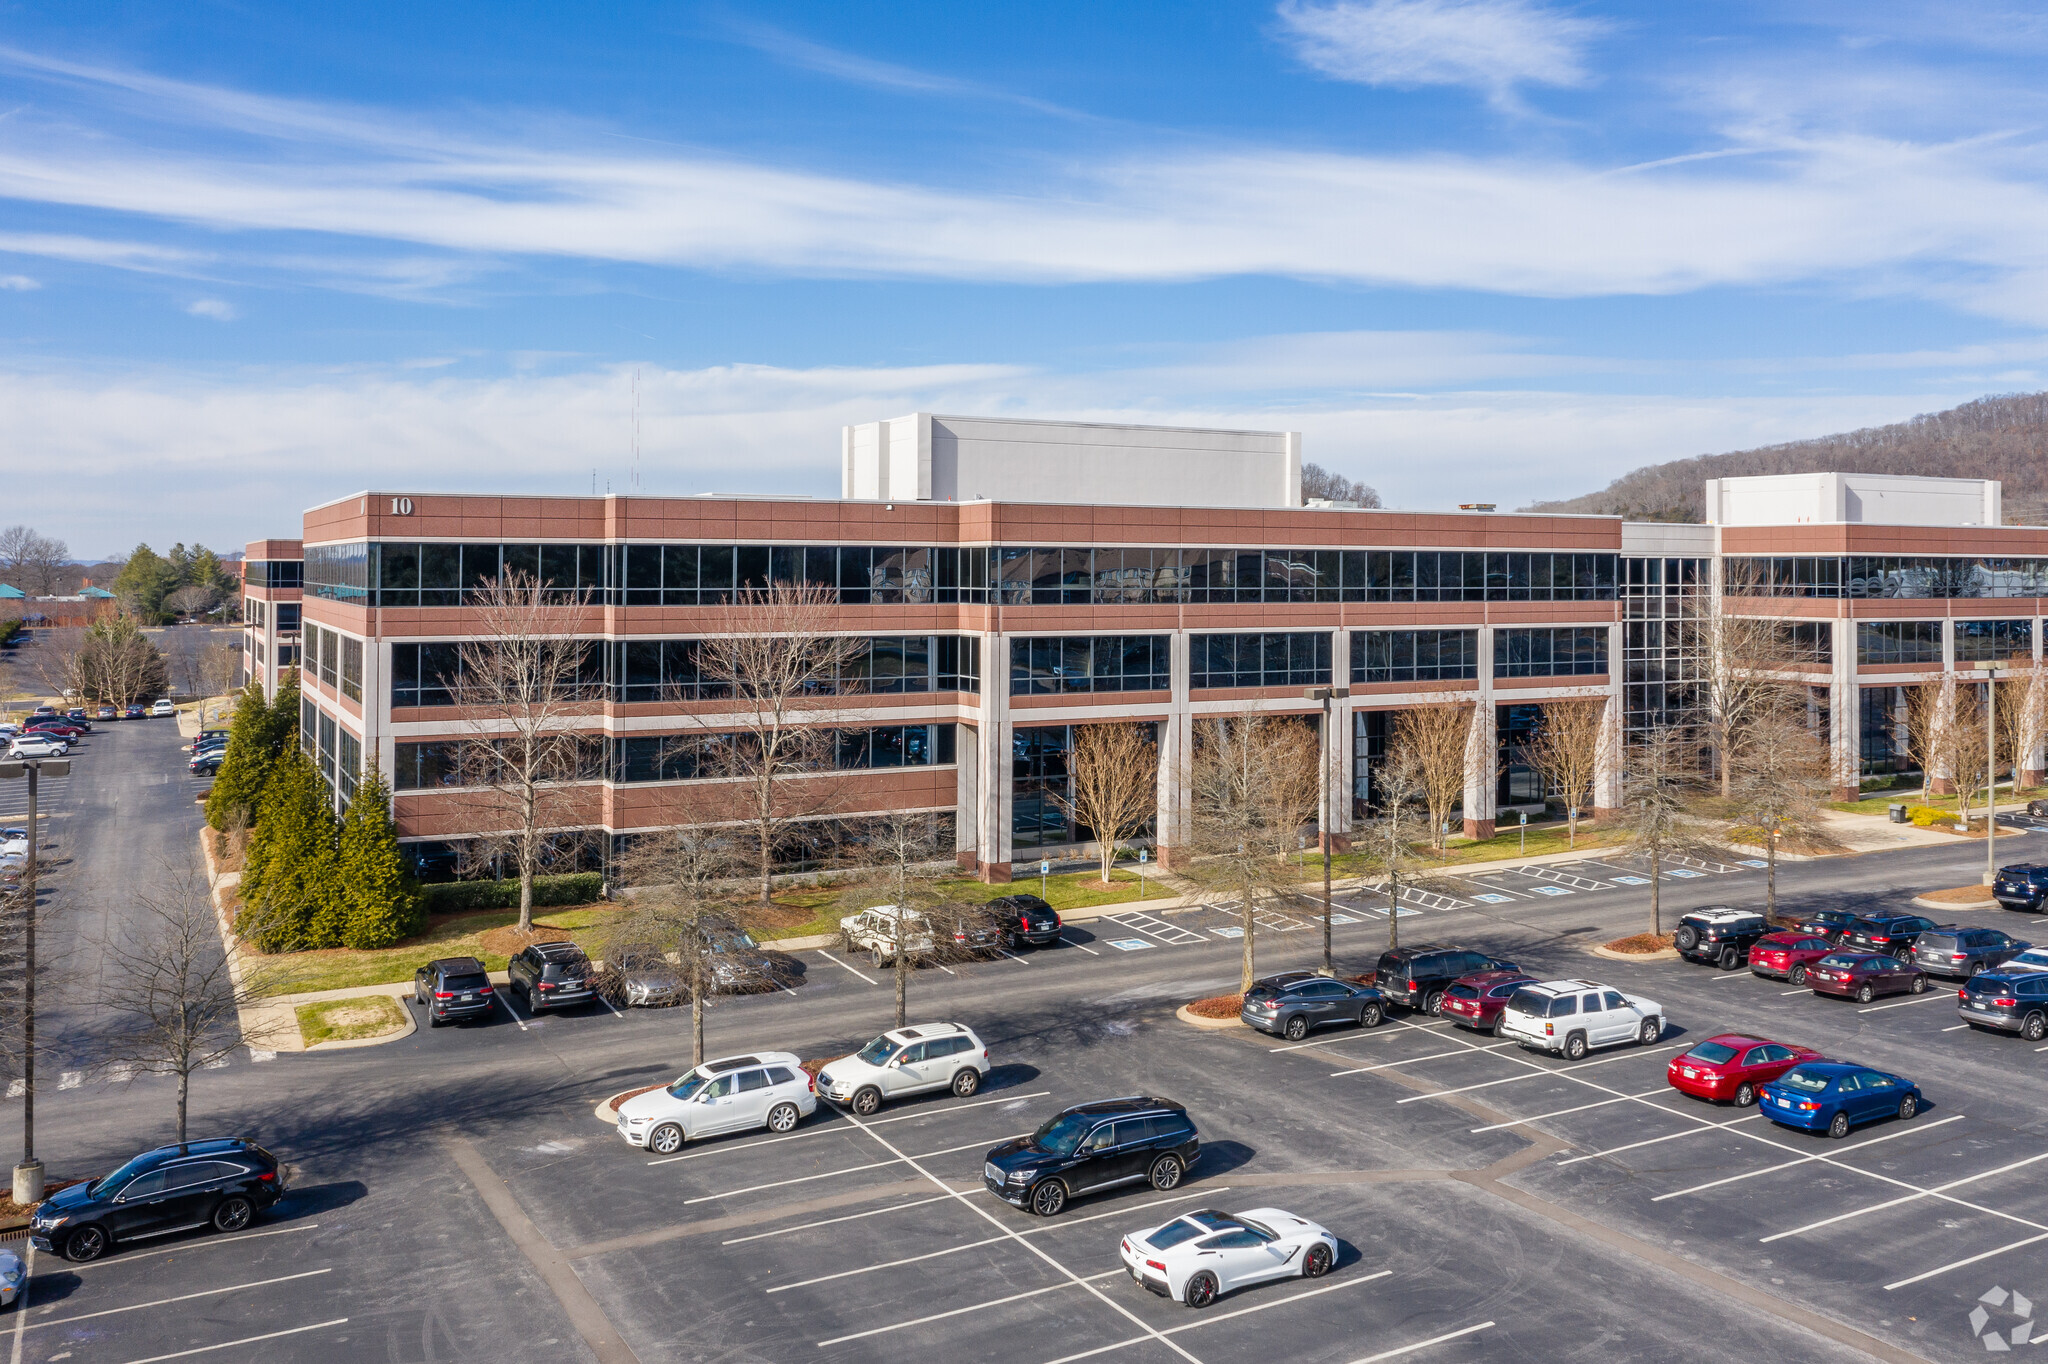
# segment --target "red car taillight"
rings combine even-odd
[[[1554,1035],[1555,1031],[1554,1024],[1546,1023],[1545,1026],[1545,1034],[1548,1036]]]
[[[1802,1111],[1816,1111],[1821,1106],[1816,1102],[1802,1102],[1797,1105],[1798,1109]]]
[[[441,1001],[451,1000],[455,998],[455,994],[451,992],[436,991],[434,995],[435,999]]]
[[[1162,1262],[1147,1259],[1145,1263],[1147,1267],[1157,1270],[1162,1274],[1166,1273],[1166,1267]]]
[[[277,1177],[275,1171],[261,1173],[258,1177],[259,1182],[273,1182]]]
[[[1880,944],[1891,942],[1890,936],[1875,935],[1869,938],[1869,942]]]
[[[550,991],[557,988],[555,984],[547,982],[540,982],[538,988],[543,991]]]
[[[2014,1007],[2017,1003],[2017,998],[2004,997],[2002,998],[1996,998],[1989,1001],[1993,1006],[2010,1007]]]
[[[477,991],[478,995],[490,996],[493,992],[492,987],[486,984]]]
[[[810,1092],[816,1094],[816,1077],[808,1072],[805,1072]]]

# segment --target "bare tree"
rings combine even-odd
[[[1396,749],[1372,773],[1373,814],[1362,832],[1368,850],[1385,875],[1384,892],[1388,899],[1388,949],[1399,948],[1398,922],[1402,879],[1414,864],[1413,844],[1422,831],[1424,788],[1413,753]]]
[[[1916,763],[1922,775],[1921,798],[1923,803],[1928,800],[1933,772],[1942,755],[1939,751],[1945,742],[1945,710],[1946,690],[1942,681],[1936,679],[1906,688],[1905,734],[1909,761]]]
[[[210,584],[195,583],[175,589],[164,597],[163,605],[166,609],[183,615],[210,613],[219,606],[222,595],[218,588]]]
[[[520,886],[518,931],[531,930],[534,880],[567,831],[574,837],[581,802],[574,783],[588,771],[580,720],[589,709],[585,642],[577,637],[584,612],[534,577],[516,571],[470,590],[479,614],[478,635],[459,646],[460,677],[449,680],[463,715],[453,758],[473,826],[482,831],[473,855],[512,861]]]
[[[1253,715],[1203,721],[1196,728],[1187,773],[1189,840],[1194,857],[1183,873],[1208,898],[1234,900],[1239,911],[1242,940],[1241,991],[1249,990],[1255,978],[1255,915],[1263,904],[1291,899],[1298,893],[1297,878],[1288,858],[1297,848],[1302,829],[1314,820],[1320,799],[1319,741],[1313,728],[1291,718]]]
[[[1159,764],[1156,747],[1142,727],[1134,724],[1095,724],[1076,727],[1068,761],[1072,798],[1054,795],[1054,803],[1070,819],[1091,829],[1095,835],[1103,883],[1109,882],[1117,847],[1139,830],[1157,811]]]
[[[1379,508],[1382,504],[1380,496],[1374,488],[1310,462],[1303,464],[1301,474],[1301,492],[1303,499],[1327,499],[1334,502],[1352,502],[1363,508]]]
[[[1701,825],[1689,807],[1699,779],[1693,737],[1675,727],[1653,730],[1630,746],[1623,793],[1623,816],[1631,850],[1645,855],[1649,862],[1651,933],[1661,934],[1661,876],[1665,860],[1705,844]]]
[[[862,863],[865,873],[849,894],[871,903],[880,898],[897,910],[887,926],[894,988],[895,1027],[907,1025],[907,999],[910,974],[919,960],[930,959],[941,953],[941,935],[950,944],[953,916],[943,913],[936,883],[944,869],[937,861],[949,851],[942,848],[935,819],[927,812],[892,812],[873,821],[866,836],[851,853]]]
[[[70,551],[64,541],[41,535],[28,525],[18,524],[0,530],[0,574],[5,574],[5,580],[31,597],[44,597],[56,595],[70,557]]]
[[[1556,790],[1567,806],[1568,845],[1575,848],[1576,830],[1580,809],[1590,804],[1592,788],[1599,767],[1607,760],[1612,731],[1606,722],[1607,703],[1603,700],[1582,699],[1547,702],[1539,706],[1540,724],[1524,749],[1529,761],[1548,788]]]
[[[750,827],[755,847],[760,901],[770,901],[776,851],[795,824],[816,819],[838,803],[843,787],[828,775],[834,766],[835,733],[805,714],[817,697],[851,689],[845,674],[867,652],[864,638],[831,634],[837,610],[836,589],[819,584],[778,582],[767,588],[741,590],[722,613],[717,634],[698,641],[696,663],[701,680],[728,700],[729,712],[703,722],[733,735],[714,759],[714,771],[742,787],[744,806],[741,822]]]
[[[1960,827],[1967,830],[1978,782],[1986,778],[1989,761],[1987,753],[1989,734],[1983,699],[1975,687],[1957,687],[1951,713],[1939,744],[1954,778]],[[1992,793],[1986,790],[1988,806]]]
[[[252,960],[238,973],[224,954],[219,924],[205,875],[188,863],[172,863],[151,883],[131,888],[132,911],[119,934],[108,934],[97,943],[102,961],[102,982],[94,1005],[109,1024],[102,1045],[102,1067],[113,1072],[166,1074],[177,1078],[175,1130],[178,1143],[186,1140],[191,1076],[244,1045],[261,1045],[271,1038],[244,1033],[240,1010],[283,988],[284,972]]]
[[[1742,814],[1761,829],[1766,855],[1766,917],[1776,916],[1776,873],[1781,842],[1786,835],[1811,835],[1819,830],[1822,805],[1831,781],[1828,748],[1791,707],[1782,707],[1753,721],[1738,753],[1734,797]]]
[[[648,944],[662,953],[675,952],[690,1004],[693,1067],[704,1062],[704,1000],[708,991],[706,926],[732,900],[734,876],[745,871],[746,853],[730,830],[676,826],[635,837],[616,865],[615,875],[631,890],[612,919],[606,946],[606,974],[616,974],[616,954],[631,945]]]
[[[1408,755],[1428,810],[1431,846],[1442,852],[1450,816],[1462,799],[1466,777],[1467,747],[1471,737],[1472,705],[1462,704],[1420,707],[1399,712],[1389,749]]]
[[[203,698],[222,696],[234,690],[240,681],[243,655],[240,644],[233,638],[213,638],[199,650],[193,665],[197,694]]]
[[[1770,713],[1781,702],[1788,683],[1779,670],[1785,662],[1785,637],[1781,623],[1773,618],[1732,613],[1719,604],[1697,622],[1703,658],[1702,718],[1704,734],[1715,756],[1722,797],[1732,797],[1737,752],[1748,726]],[[1736,580],[1725,584],[1724,602],[1744,589],[1740,571],[1730,570]]]
[[[122,706],[163,694],[169,687],[169,667],[164,655],[130,616],[105,617],[86,628],[49,632],[49,637],[38,641],[38,667],[44,683],[62,695]]]
[[[2015,796],[2025,784],[2027,774],[2040,772],[2035,764],[2048,738],[2048,668],[2023,653],[2012,658],[2000,674],[1996,691],[1998,702],[1998,731],[2002,761],[2011,764]]]

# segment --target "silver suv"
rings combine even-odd
[[[937,1023],[890,1031],[872,1041],[855,1054],[831,1062],[816,1077],[820,1094],[847,1105],[860,1117],[878,1112],[884,1101],[917,1093],[946,1089],[963,1098],[976,1092],[990,1068],[986,1048],[967,1026],[955,1023]]]

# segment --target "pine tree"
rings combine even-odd
[[[208,824],[215,830],[226,830],[234,821],[234,812],[240,810],[253,817],[260,803],[264,780],[275,758],[269,747],[273,719],[259,680],[251,679],[238,698],[230,726],[227,751],[208,796],[206,810]]]
[[[338,880],[347,911],[343,932],[343,945],[356,949],[384,948],[424,929],[424,906],[404,868],[390,811],[390,792],[380,772],[373,763],[360,782],[340,827],[338,850]]]
[[[340,946],[346,914],[336,857],[336,822],[331,809],[329,790],[308,757],[295,748],[282,755],[266,784],[241,888],[244,921],[237,928],[264,953]]]

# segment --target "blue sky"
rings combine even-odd
[[[1309,457],[1378,485],[1391,505],[1426,507],[1587,491],[1637,464],[1898,419],[1985,393],[2040,387],[2048,361],[2048,184],[2044,184],[2044,12],[1949,4],[1555,4],[1532,0],[1340,0],[1115,6],[1038,4],[10,5],[0,26],[0,468],[70,471],[81,495],[33,505],[33,521],[84,556],[172,538],[224,545],[295,530],[302,507],[356,490],[624,491],[632,478],[636,396],[643,490],[835,493],[839,426],[919,410],[1302,429]]]

